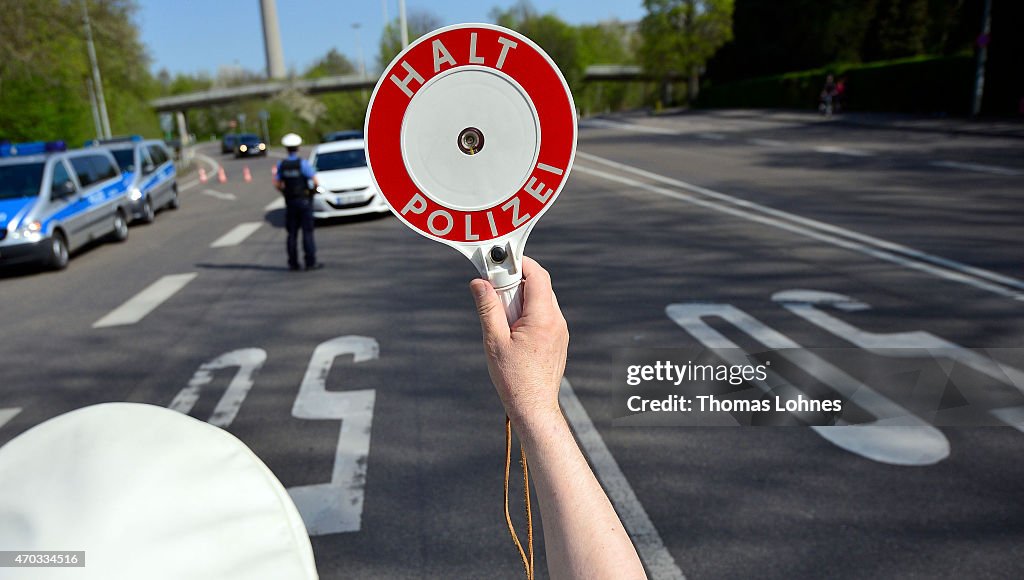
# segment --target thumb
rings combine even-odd
[[[496,292],[490,283],[482,279],[475,279],[469,285],[475,301],[485,341],[489,339],[494,340],[506,340],[510,335],[510,330],[503,306]]]

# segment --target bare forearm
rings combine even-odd
[[[587,463],[563,417],[559,414],[516,426],[524,445],[538,497],[544,532],[549,573],[552,579],[620,579],[647,578],[635,550],[604,492]]]

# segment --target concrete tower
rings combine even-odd
[[[272,79],[284,78],[286,73],[276,8],[276,0],[260,0],[261,12],[264,36],[267,70],[268,77]]]

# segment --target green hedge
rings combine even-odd
[[[712,108],[732,107],[813,109],[817,107],[820,92],[827,74],[846,78],[846,94],[844,106],[849,110],[900,112],[941,112],[951,114],[967,114],[970,105],[974,79],[974,59],[966,55],[947,57],[923,57],[871,63],[839,65],[813,70],[752,79],[719,85],[708,83],[701,91],[698,106]]]

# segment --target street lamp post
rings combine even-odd
[[[100,119],[102,126],[103,138],[111,138],[111,129],[104,96],[103,86],[99,69],[92,35],[92,31],[86,3],[86,0],[81,1],[82,8],[87,47],[88,54],[91,66],[95,93],[98,105]]]
[[[400,29],[403,50],[407,47],[409,43],[405,0],[399,0],[399,7]]]
[[[365,80],[366,74],[365,64],[360,32],[361,23],[354,23],[350,26],[354,29],[355,33],[359,63],[359,69],[361,77]],[[365,87],[361,89],[361,96],[364,103],[367,99],[366,91]]]

